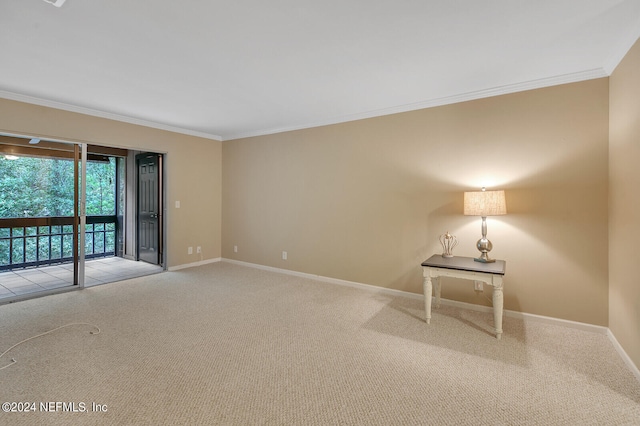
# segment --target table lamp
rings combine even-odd
[[[482,191],[464,192],[464,215],[482,216],[482,238],[477,241],[477,248],[481,253],[480,257],[473,260],[484,263],[488,263],[495,262],[495,259],[489,259],[488,252],[492,250],[492,244],[486,237],[487,231],[486,216],[503,215],[507,214],[506,207],[505,195],[503,190],[497,191],[487,191],[483,186]]]

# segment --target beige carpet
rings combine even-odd
[[[640,425],[640,385],[604,335],[505,317],[502,342],[491,335],[492,314],[445,307],[434,310],[431,326],[424,324],[422,300],[324,283],[226,263],[218,263],[7,305],[0,306],[0,353],[22,340],[66,324],[78,322],[96,324],[102,332],[91,335],[91,325],[73,325],[21,344],[0,359],[0,367],[18,361],[0,372],[0,402],[36,402],[36,413],[0,413],[0,424],[23,425],[127,425],[260,424],[305,425],[350,424],[379,425]],[[107,412],[92,412],[93,402],[106,407]],[[58,412],[42,412],[41,402],[52,408]]]

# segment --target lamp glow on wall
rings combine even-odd
[[[488,253],[493,248],[492,244],[486,237],[487,231],[486,216],[503,215],[507,214],[505,195],[503,190],[495,191],[487,191],[483,186],[482,191],[464,192],[464,215],[482,216],[482,238],[479,239],[476,246],[481,253],[480,257],[473,260],[484,263],[489,263],[496,261],[489,258]]]

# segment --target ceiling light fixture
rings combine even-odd
[[[61,7],[64,3],[67,0],[44,0],[44,1],[53,5],[57,7]]]

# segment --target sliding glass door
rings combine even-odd
[[[87,223],[86,208],[86,195],[87,145],[57,142],[4,136],[0,136],[0,298],[20,297],[32,293],[52,291],[67,286],[84,286],[84,264]],[[45,271],[44,266],[56,266]]]
[[[90,286],[163,271],[163,254],[162,155],[144,155],[155,158],[155,162],[144,162],[147,174],[141,179],[135,171],[135,152],[119,148],[0,135],[0,303],[21,299],[33,293],[52,292],[66,288]],[[138,207],[153,220],[154,234],[139,224]],[[144,257],[137,248],[138,240],[153,256]],[[155,201],[152,209],[146,204],[141,206],[139,199]],[[127,161],[131,162],[132,173],[127,173]],[[154,176],[153,185],[149,184],[149,176]]]

